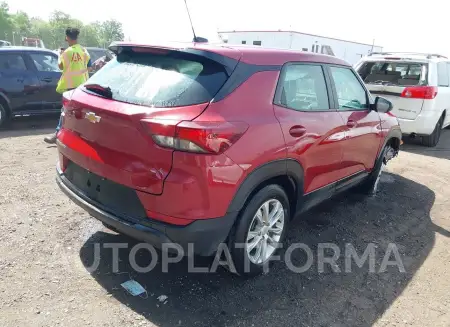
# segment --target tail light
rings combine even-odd
[[[69,106],[74,90],[70,90],[63,93],[62,98],[62,105],[61,122],[61,126],[65,125],[64,124],[64,121],[65,115]]]
[[[224,152],[236,142],[246,132],[248,125],[242,122],[207,122],[185,121],[178,122],[174,121],[145,119],[141,122],[152,138],[155,143],[161,147],[170,148],[181,151],[200,153],[208,153],[219,154]]]
[[[406,87],[403,91],[401,95],[401,97],[405,98],[422,99],[434,99],[436,96],[438,92],[438,88],[433,86],[416,86],[412,87]]]

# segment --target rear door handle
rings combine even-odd
[[[306,132],[306,128],[302,126],[294,126],[290,128],[289,132],[291,136],[295,137],[299,137],[303,136]]]
[[[48,77],[44,77],[46,78],[42,78],[41,81],[49,83],[52,81],[52,78]]]
[[[357,126],[357,122],[353,120],[348,120],[347,123],[347,127],[352,128]]]

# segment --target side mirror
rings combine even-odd
[[[388,100],[382,97],[376,97],[373,107],[374,110],[380,113],[386,113],[390,112],[393,108],[393,103]]]

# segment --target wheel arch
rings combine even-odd
[[[291,217],[295,214],[300,196],[303,192],[303,179],[304,173],[303,168],[299,162],[293,159],[282,159],[280,160],[272,161],[264,164],[254,169],[245,179],[240,185],[238,190],[234,196],[228,208],[228,212],[237,212],[242,210],[255,193],[267,185],[274,184],[280,185],[285,191],[290,201]]]
[[[401,129],[399,128],[392,128],[388,133],[385,138],[377,156],[377,160],[379,160],[383,152],[383,150],[387,144],[391,145],[394,149],[394,150],[398,152],[401,144],[402,134]]]

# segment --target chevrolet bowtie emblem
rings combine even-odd
[[[94,114],[96,113],[92,112],[87,112],[86,114],[85,112],[85,117],[89,122],[94,123],[99,123],[101,119],[101,117]]]

